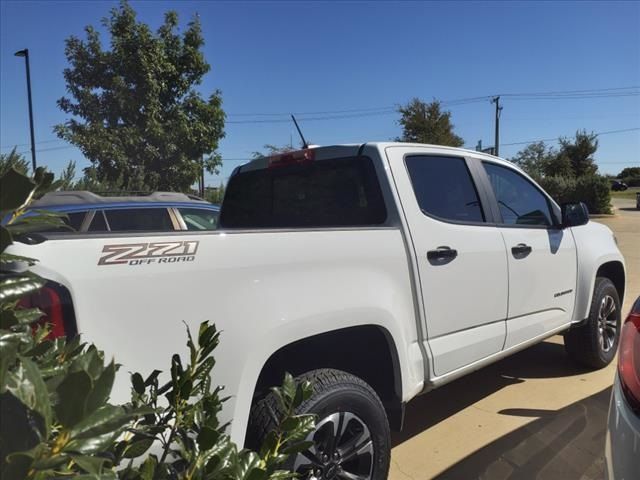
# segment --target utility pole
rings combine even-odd
[[[35,173],[37,165],[36,162],[35,137],[34,136],[34,123],[33,118],[32,99],[30,73],[29,50],[27,49],[23,49],[15,52],[14,56],[25,58],[26,74],[28,97],[29,122],[30,124],[30,136],[31,144],[32,162],[33,172]]]
[[[200,179],[199,186],[199,193],[201,198],[204,198],[205,192],[205,187],[204,172],[205,174],[204,165],[204,155],[202,156],[201,165]]]
[[[500,115],[502,108],[499,103],[500,101],[500,96],[495,96],[490,102],[496,104],[495,115],[495,135],[494,152],[495,156],[499,156],[499,127]]]

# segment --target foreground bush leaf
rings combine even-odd
[[[0,177],[0,217],[4,217],[7,214],[20,209],[29,202],[37,184],[29,178],[17,171],[12,166],[5,174]]]
[[[130,445],[126,448],[123,454],[123,458],[135,458],[139,457],[145,453],[152,445],[154,441],[152,438],[142,438],[138,440],[134,439]]]
[[[70,458],[74,461],[86,472],[90,474],[102,474],[104,466],[108,459],[100,457],[83,455],[69,454]]]
[[[31,273],[23,273],[23,274],[7,276],[0,279],[0,302],[7,302],[19,299],[27,295],[40,289],[46,283],[43,279]]]
[[[12,237],[9,231],[4,226],[0,225],[0,252],[3,252],[8,246],[12,244]],[[3,262],[5,261],[4,257],[3,259],[2,258]]]
[[[42,417],[44,430],[40,433],[46,438],[49,434],[52,413],[49,400],[49,395],[45,384],[35,363],[26,357],[21,357],[19,366],[7,375],[7,390],[24,404],[28,408],[36,412]]]
[[[92,385],[91,379],[85,371],[79,371],[71,373],[65,377],[56,390],[58,397],[58,402],[54,408],[58,419],[64,427],[71,428],[84,418],[86,407],[87,398],[91,391]]]
[[[245,456],[240,460],[236,466],[235,471],[235,478],[239,480],[245,480],[250,478],[250,475],[254,469],[257,469],[261,467],[262,461],[260,457],[254,452],[247,452]],[[261,474],[265,474],[262,471]]]
[[[109,365],[105,368],[95,382],[92,390],[87,399],[87,413],[95,411],[99,406],[104,404],[108,399],[112,389],[115,378],[116,368],[114,361],[111,361]]]
[[[34,459],[32,454],[29,452],[21,452],[13,454],[7,456],[5,462],[3,462],[3,467],[1,472],[0,478],[5,479],[21,479],[26,478]]]
[[[128,422],[131,418],[139,415],[139,412],[126,412],[124,408],[120,406],[107,405],[101,407],[75,425],[70,433],[72,439],[81,439],[99,436],[116,431]]]

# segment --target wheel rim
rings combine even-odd
[[[366,480],[372,478],[374,462],[373,442],[368,427],[357,415],[349,412],[337,412],[324,417],[318,422],[314,431],[305,439],[314,443],[310,448],[296,456],[293,469],[302,478],[318,480]]]
[[[601,349],[605,352],[610,351],[614,346],[617,333],[617,310],[615,301],[612,296],[607,295],[602,298],[599,309],[598,316],[598,336]]]

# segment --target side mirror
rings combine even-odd
[[[586,225],[589,221],[589,215],[588,208],[585,203],[581,202],[575,203],[566,203],[561,205],[562,219],[562,228]]]

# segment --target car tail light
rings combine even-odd
[[[49,324],[51,331],[48,338],[66,337],[71,338],[77,334],[74,314],[70,296],[64,287],[56,284],[48,284],[38,291],[24,298],[19,302],[19,306],[26,308],[39,308],[44,314],[38,324]]]
[[[295,151],[269,157],[268,162],[268,168],[272,168],[295,164],[305,164],[313,161],[315,157],[315,152],[311,149],[304,149],[306,150]]]
[[[636,302],[631,312],[623,325],[621,332],[619,352],[618,369],[620,379],[623,392],[631,408],[636,411],[640,411],[640,297]]]

